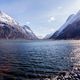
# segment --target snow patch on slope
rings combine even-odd
[[[0,12],[0,21],[11,25],[11,24],[14,25],[12,24],[17,25],[19,24],[13,19],[13,18],[9,16],[5,13],[1,11]]]

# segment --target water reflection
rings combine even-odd
[[[80,41],[75,42],[73,45],[72,43],[73,49],[71,53],[71,61],[73,64],[73,70],[77,70],[80,69]]]

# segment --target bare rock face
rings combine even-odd
[[[0,39],[26,39],[30,40],[33,39],[37,39],[37,38],[30,28],[28,26],[24,28],[23,26],[20,26],[18,22],[17,22],[12,18],[3,12],[0,11]],[[32,33],[29,32],[30,30],[31,32]]]
[[[63,26],[50,37],[50,39],[80,39],[80,10],[77,14],[69,16],[69,17]]]

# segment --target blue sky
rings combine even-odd
[[[80,8],[80,0],[0,0],[0,10],[3,11],[12,17],[22,25],[26,25],[30,26],[30,27],[34,32],[37,36],[41,36],[43,37],[47,34],[54,32],[61,27],[62,23],[63,25],[64,23],[68,17],[70,15],[77,12]]]

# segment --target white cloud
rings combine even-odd
[[[48,21],[48,22],[52,22],[55,21],[55,17],[51,16]]]
[[[31,24],[29,23],[31,22],[27,21],[27,25]]]

